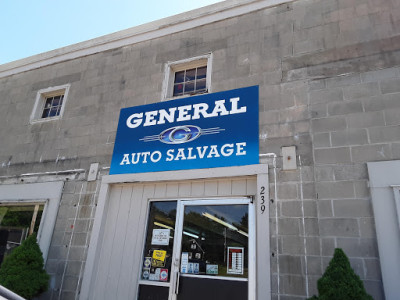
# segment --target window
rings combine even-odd
[[[6,226],[15,228],[20,231],[19,236],[23,236],[33,228],[33,232],[37,232],[37,240],[43,255],[44,262],[46,260],[57,217],[58,209],[60,205],[61,197],[64,185],[64,181],[55,181],[51,182],[45,182],[21,184],[0,184],[0,225],[3,230]],[[1,237],[4,245],[5,234]],[[21,219],[23,215],[25,219],[23,223]]]
[[[173,92],[173,97],[190,94],[188,95],[195,94],[205,92],[207,91],[206,86],[206,79],[207,65],[202,67],[194,68],[190,69],[186,69],[175,73],[174,87]]]
[[[210,92],[211,72],[211,54],[175,62],[167,62],[165,74],[163,93],[163,100],[167,99]]]
[[[0,265],[4,257],[11,253],[13,249],[20,245],[27,237],[33,233],[38,233],[40,223],[44,208],[44,203],[35,203],[31,204],[22,205],[2,204],[0,206]]]
[[[31,117],[31,123],[47,121],[51,120],[58,119],[62,116],[66,101],[68,92],[70,85],[62,85],[64,86],[53,87],[41,90],[39,90],[37,95],[36,100],[33,111]]]

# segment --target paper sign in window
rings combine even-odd
[[[152,262],[152,267],[164,267],[165,265],[166,251],[162,250],[155,250],[153,251]]]
[[[189,257],[188,252],[182,252],[181,257],[181,273],[188,273],[188,269]]]
[[[227,274],[234,274],[241,275],[243,274],[244,260],[244,248],[240,247],[228,247],[228,255],[227,270]]]
[[[152,239],[151,244],[154,245],[169,245],[170,229],[153,229],[152,235]]]

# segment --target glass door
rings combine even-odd
[[[236,198],[232,199],[194,200],[163,201],[151,202],[149,211],[148,226],[139,285],[139,300],[195,300],[199,299],[216,300],[239,300],[254,299],[253,291],[249,291],[248,285],[249,279],[254,278],[255,249],[254,242],[254,213],[250,198]]]
[[[174,260],[179,267],[175,274],[176,278],[174,294],[177,300],[195,300],[199,299],[216,300],[244,300],[249,299],[248,283],[249,279],[249,272],[254,272],[254,261],[253,214],[249,197],[240,199],[227,199],[184,201],[179,202],[179,217],[178,228]]]
[[[170,296],[172,262],[176,222],[177,201],[150,201],[147,229],[147,233],[145,241],[139,285],[138,300],[168,300]]]

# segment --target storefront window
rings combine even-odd
[[[38,232],[40,223],[44,208],[44,204],[33,204],[31,205],[25,205],[21,206],[11,205],[1,205],[0,208],[0,265],[4,258],[4,257],[11,253],[11,251],[22,243],[30,234]]]
[[[150,202],[150,208],[149,217],[143,263],[141,278],[145,280],[167,282],[171,281],[170,280],[172,255],[174,240],[174,236],[177,202],[175,201],[162,201],[158,202]]]

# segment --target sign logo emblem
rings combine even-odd
[[[192,141],[196,139],[202,135],[215,134],[225,130],[218,127],[205,129],[201,129],[200,127],[192,125],[185,125],[181,126],[177,126],[169,128],[163,131],[159,135],[146,136],[139,140],[144,142],[159,141],[166,144],[179,144],[186,143]]]

